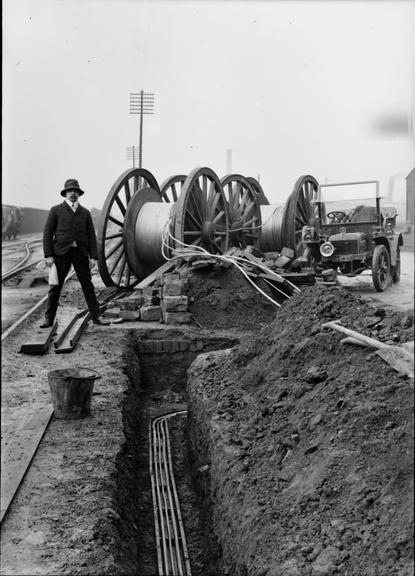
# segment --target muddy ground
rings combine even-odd
[[[411,450],[413,446],[412,393],[409,383],[368,351],[338,345],[339,337],[321,330],[321,321],[342,318],[349,326],[385,341],[402,342],[413,339],[413,311],[398,313],[381,304],[371,305],[341,288],[309,288],[281,308],[278,314],[252,291],[240,277],[202,270],[192,284],[194,324],[180,328],[148,323],[127,322],[109,327],[89,326],[72,354],[21,355],[20,344],[32,335],[42,316],[26,323],[3,343],[2,372],[2,433],[9,434],[40,407],[52,403],[46,376],[50,370],[78,365],[92,368],[103,375],[95,384],[91,415],[84,420],[68,421],[52,419],[33,462],[2,525],[1,574],[153,574],[156,561],[146,458],[148,417],[185,407],[190,393],[191,424],[195,439],[190,456],[184,449],[186,425],[174,424],[175,465],[180,482],[195,574],[270,574],[393,574],[405,576],[413,573],[410,512],[412,471]],[[179,338],[193,343],[186,352],[168,355],[142,354],[141,342]],[[84,305],[78,283],[69,281],[58,315],[61,326]],[[242,342],[218,364],[216,357],[202,359],[191,368],[194,380],[186,390],[186,370],[200,352],[233,347]],[[314,365],[328,372],[319,383],[307,382],[306,371]],[[184,471],[193,469],[202,491],[198,493]],[[210,465],[209,477],[200,478],[200,463]],[[201,498],[213,508],[196,507]]]

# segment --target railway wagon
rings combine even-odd
[[[16,238],[21,228],[23,217],[23,210],[19,207],[2,204],[2,238],[7,239]]]

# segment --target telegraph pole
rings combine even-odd
[[[153,114],[154,110],[154,93],[147,93],[142,90],[139,93],[135,92],[130,92],[130,114],[139,114],[140,118],[139,129],[139,168],[143,167],[142,166],[142,142],[143,134],[142,136],[143,126],[143,116],[146,114]]]
[[[135,167],[135,161],[137,157],[138,151],[138,147],[134,145],[131,146],[126,148],[127,154],[127,160],[132,160],[133,166],[134,169]]]

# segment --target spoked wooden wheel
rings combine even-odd
[[[252,177],[248,177],[247,179],[253,188],[257,195],[259,204],[262,205],[269,205],[269,201],[266,197],[261,185],[260,185],[259,181]]]
[[[313,176],[305,175],[298,179],[291,194],[287,200],[284,209],[281,232],[282,246],[293,249],[296,257],[302,255],[304,250],[302,243],[302,227],[308,225],[313,225],[317,216],[316,202],[317,198],[318,182]]]
[[[101,214],[98,230],[98,266],[101,277],[106,286],[127,287],[137,282],[137,278],[127,262],[123,234],[127,209],[134,195],[141,189],[145,187],[150,187],[160,193],[158,184],[154,176],[147,170],[140,168],[133,168],[122,173],[110,190],[105,201]]]
[[[165,180],[160,187],[160,191],[162,200],[166,202],[177,202],[182,189],[182,187],[186,179],[186,175],[174,175]]]
[[[375,246],[372,258],[372,278],[375,289],[379,292],[386,290],[386,289],[392,281],[391,274],[390,255],[388,249],[382,243]]]
[[[187,177],[178,200],[175,206],[174,217],[174,236],[177,248],[184,248],[177,240],[189,245],[201,246],[211,253],[221,254],[227,250],[229,241],[228,222],[229,224],[228,207],[221,183],[217,175],[210,168],[200,168],[192,171]]]
[[[229,215],[229,235],[231,245],[243,248],[249,245],[257,246],[261,233],[261,216],[260,207],[257,194],[253,187],[247,179],[240,175],[236,174],[223,177],[221,182],[228,205]]]

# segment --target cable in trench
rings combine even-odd
[[[158,565],[158,576],[191,576],[191,570],[183,524],[175,482],[172,463],[168,424],[169,419],[178,415],[186,415],[188,411],[178,411],[155,418],[149,426],[149,463],[152,493]]]

